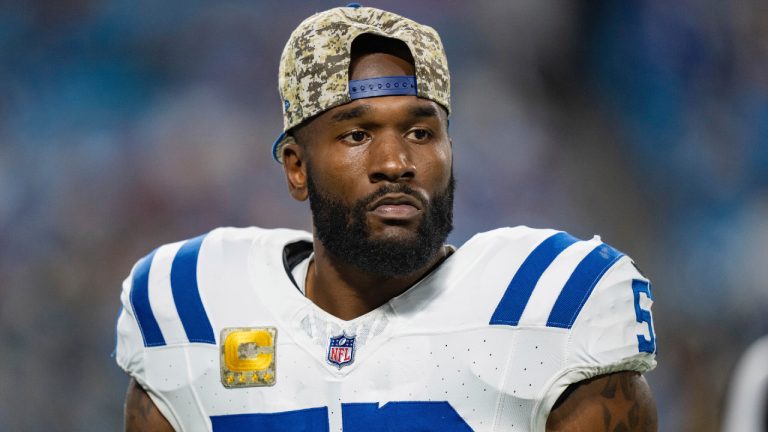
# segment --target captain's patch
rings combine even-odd
[[[341,335],[330,338],[329,346],[327,356],[328,362],[336,366],[340,369],[344,366],[351,364],[354,360],[355,346],[355,336],[348,336],[343,333]]]
[[[220,339],[221,343],[220,367],[221,371],[221,383],[228,388],[270,386],[276,383],[276,327],[252,327],[250,328],[226,328],[221,331]]]

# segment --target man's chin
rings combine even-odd
[[[371,227],[367,230],[368,236],[368,241],[377,242],[382,242],[398,244],[401,243],[404,245],[409,244],[411,245],[418,241],[418,234],[417,229],[402,225],[384,225],[386,226]]]
[[[409,275],[421,270],[430,262],[441,247],[442,243],[435,244],[417,233],[402,227],[388,227],[388,229],[374,233],[368,233],[356,239],[352,235],[344,240],[338,237],[334,238],[333,244],[324,243],[327,249],[339,259],[369,274],[385,277],[401,277]]]
[[[418,239],[402,237],[402,236],[397,237],[380,238],[369,238],[367,244],[379,252],[377,253],[383,253],[391,257],[396,256],[410,255],[414,250],[418,250],[420,245]]]

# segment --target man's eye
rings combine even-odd
[[[423,141],[429,138],[430,137],[430,133],[428,130],[424,129],[415,129],[407,133],[407,138],[417,141]]]
[[[362,131],[354,131],[342,137],[342,140],[351,143],[360,144],[368,139],[368,134]]]

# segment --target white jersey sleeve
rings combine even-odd
[[[587,240],[580,240],[564,232],[516,227],[496,230],[478,236],[467,251],[478,258],[471,273],[474,280],[482,280],[488,295],[483,303],[494,305],[489,324],[509,334],[511,348],[508,356],[512,373],[508,373],[504,383],[502,424],[519,424],[517,411],[524,406],[530,406],[530,430],[544,430],[547,418],[555,402],[569,385],[600,375],[620,371],[644,372],[655,367],[655,342],[650,309],[652,302],[650,284],[634,266],[630,258],[605,243],[597,236]]]
[[[595,256],[603,254],[603,259],[594,260],[606,266],[595,275],[590,274],[590,281],[579,280],[580,286],[573,288],[571,297],[562,295],[570,289],[567,283],[551,312],[549,320],[551,326],[571,327],[564,354],[563,367],[552,377],[544,388],[543,395],[534,411],[534,430],[543,429],[550,411],[558,398],[569,385],[601,375],[622,371],[648,372],[656,366],[655,353],[656,349],[651,310],[653,300],[650,283],[636,268],[630,258],[623,255],[603,243],[592,251]],[[578,267],[569,280],[578,280]]]
[[[220,380],[220,333],[225,328],[257,325],[265,319],[267,325],[274,322],[267,313],[253,283],[253,278],[272,281],[276,274],[287,280],[280,260],[283,244],[308,238],[308,233],[289,230],[264,230],[254,227],[242,229],[219,228],[196,238],[161,246],[137,262],[123,285],[121,296],[122,308],[117,325],[117,343],[115,354],[117,364],[141,385],[159,410],[175,429],[181,431],[212,431],[212,418],[241,410],[252,393],[226,391]],[[251,255],[252,250],[268,251],[273,259],[269,264]],[[251,273],[251,263],[259,269]]]
[[[117,321],[117,343],[115,351],[116,362],[125,371],[146,391],[158,409],[176,430],[181,430],[175,412],[163,392],[156,388],[148,377],[148,369],[146,363],[146,348],[165,346],[165,339],[155,316],[147,312],[153,307],[162,314],[163,292],[155,287],[159,284],[169,283],[170,259],[181,244],[177,243],[160,247],[137,262],[123,284],[121,296],[122,310]]]

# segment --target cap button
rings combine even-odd
[[[356,8],[355,9],[362,7],[361,6],[361,4],[352,2],[346,5],[346,7]]]

